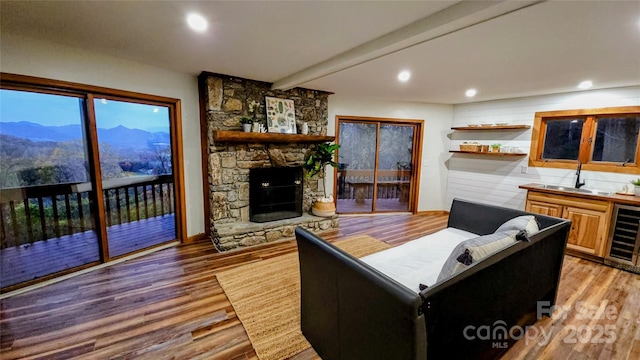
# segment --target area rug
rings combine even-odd
[[[242,323],[260,360],[275,360],[286,359],[311,347],[302,334],[300,328],[300,284],[298,254],[292,253],[245,265],[216,274],[217,279],[230,301],[239,319]],[[359,235],[336,242],[335,245],[356,257],[363,257],[390,248],[388,244],[366,235]]]

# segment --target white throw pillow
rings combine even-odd
[[[527,237],[539,231],[539,226],[537,221],[533,215],[525,215],[516,217],[505,222],[494,232],[496,233],[511,230],[525,231]]]
[[[508,231],[498,232],[466,240],[457,245],[452,251],[442,268],[437,280],[439,282],[455,275],[461,272],[471,265],[476,263],[503,249],[512,244],[517,242],[516,235],[520,232],[516,230],[510,230]]]

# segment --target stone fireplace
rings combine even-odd
[[[210,214],[210,226],[212,241],[219,250],[228,250],[293,237],[295,226],[302,226],[311,230],[324,230],[337,227],[337,218],[321,218],[310,215],[309,211],[315,199],[323,194],[323,181],[317,178],[307,179],[302,175],[301,211],[303,216],[259,223],[250,221],[250,169],[301,167],[306,152],[314,142],[302,135],[290,135],[296,141],[271,141],[268,134],[260,134],[247,140],[242,140],[240,117],[248,115],[248,104],[255,102],[260,104],[256,118],[265,122],[265,96],[294,99],[295,115],[298,130],[305,121],[309,129],[309,139],[313,139],[326,134],[328,122],[328,92],[299,88],[288,90],[272,90],[269,83],[211,73],[202,73],[199,78],[201,108],[206,114],[206,122],[201,130],[207,133],[208,195]],[[220,137],[219,133],[226,133],[234,136]]]

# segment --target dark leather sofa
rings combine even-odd
[[[323,359],[367,360],[380,359],[458,359],[499,358],[516,339],[499,337],[481,340],[473,330],[485,325],[492,329],[504,325],[508,331],[514,326],[526,327],[536,321],[537,301],[545,301],[545,309],[554,304],[557,291],[570,222],[562,219],[533,214],[540,224],[540,231],[530,237],[530,242],[521,241],[473,265],[469,269],[418,293],[414,292],[317,236],[301,228],[296,229],[300,263],[301,285],[301,331]],[[450,212],[448,226],[483,235],[492,233],[504,222],[517,216],[530,214],[522,211],[464,201],[455,199]]]

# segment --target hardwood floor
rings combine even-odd
[[[2,300],[0,304],[0,359],[30,358],[101,358],[252,359],[257,358],[243,328],[215,277],[216,273],[225,269],[295,251],[295,242],[288,241],[225,254],[217,253],[209,241],[202,241],[191,245],[163,250],[148,256],[89,273],[27,293]],[[616,306],[619,314],[615,320],[579,319],[575,311],[564,318],[540,320],[536,326],[554,331],[548,346],[539,346],[533,341],[519,341],[505,356],[510,359],[569,358],[640,359],[640,276],[567,256],[565,261],[557,305],[574,305],[580,302],[598,306],[603,299]],[[345,217],[340,219],[340,229],[323,233],[326,239],[336,241],[353,234],[367,234],[394,245],[400,244],[446,227],[447,216],[405,215]],[[566,343],[569,325],[578,328],[583,325],[593,329],[597,326],[615,325],[616,341],[610,344]],[[297,359],[319,359],[312,349],[293,357]]]
[[[565,257],[556,306],[553,317],[545,317],[534,324],[525,337],[516,343],[502,359],[640,359],[640,275],[616,269],[589,261],[570,256]]]
[[[58,272],[96,262],[100,260],[97,235],[93,230],[72,234],[8,248],[0,249],[0,279],[2,287],[8,287],[19,283],[36,279]],[[173,213],[169,214],[107,227],[110,255],[114,257],[176,239],[175,222],[175,217]]]

